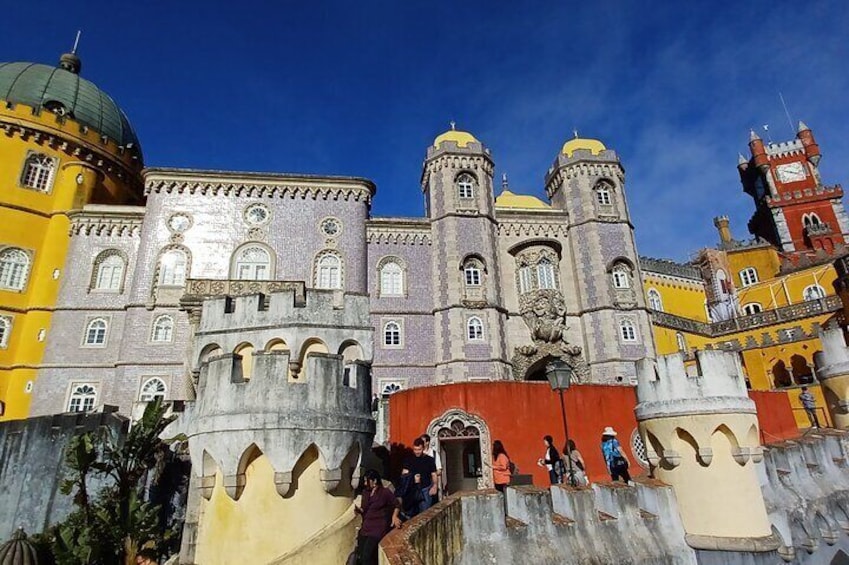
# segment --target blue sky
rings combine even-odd
[[[619,153],[627,172],[627,190],[640,253],[684,260],[699,248],[717,241],[711,217],[728,213],[736,237],[744,237],[752,205],[742,192],[736,170],[737,152],[745,151],[749,128],[767,124],[775,142],[793,136],[777,94],[782,92],[794,120],[802,119],[813,129],[824,153],[821,169],[825,183],[849,185],[849,2],[680,2],[669,8],[666,2],[350,2],[208,2],[28,2],[6,11],[0,37],[0,59],[53,63],[72,44],[75,31],[82,28],[83,75],[111,94],[127,113],[138,132],[148,165],[357,175],[373,179],[379,186],[374,215],[422,215],[423,207],[418,183],[425,147],[453,120],[492,148],[498,173],[508,172],[512,191],[543,195],[543,175],[574,127],[584,136],[597,137]]]

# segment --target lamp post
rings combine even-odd
[[[552,389],[559,392],[561,410],[566,441],[566,448],[569,449],[569,434],[563,393],[570,387],[573,369],[561,359],[554,359],[546,365],[546,376]],[[571,452],[567,453],[567,471],[570,486],[576,487],[577,483],[573,467]]]

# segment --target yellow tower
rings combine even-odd
[[[69,239],[69,212],[90,203],[137,204],[143,201],[140,172],[143,166],[141,149],[129,121],[112,99],[90,82],[80,77],[81,61],[74,52],[62,55],[57,66],[20,62],[0,63],[0,213],[0,420],[25,418],[28,414],[29,398],[50,330],[51,315],[62,279]]]
[[[696,371],[685,369],[683,354],[660,356],[657,361],[644,360],[639,363],[637,391],[639,402],[635,410],[641,434],[646,441],[647,453],[655,477],[673,486],[686,533],[687,543],[695,549],[760,552],[775,550],[779,544],[772,532],[755,465],[764,458],[760,444],[755,406],[748,396],[739,360],[736,355],[719,351],[698,351]]]

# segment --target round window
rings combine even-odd
[[[339,221],[334,218],[327,218],[321,222],[321,230],[326,236],[333,237],[337,235],[341,232],[341,225]]]
[[[268,208],[261,204],[254,204],[246,208],[245,213],[245,218],[248,224],[256,226],[266,223],[270,217],[270,212]]]
[[[191,219],[185,214],[174,214],[169,218],[168,222],[168,226],[170,230],[177,233],[181,233],[187,230],[191,225]]]

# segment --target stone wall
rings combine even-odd
[[[129,420],[113,412],[82,414],[64,414],[4,422],[0,423],[0,540],[7,540],[13,531],[22,526],[28,534],[40,533],[48,526],[64,519],[72,509],[72,498],[59,493],[59,488],[67,470],[64,464],[65,448],[72,437],[104,426],[114,434],[126,434]],[[98,490],[98,483],[96,479],[90,482],[91,491]]]

